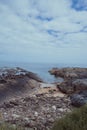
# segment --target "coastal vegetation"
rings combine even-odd
[[[52,130],[87,130],[87,105],[84,106],[80,108],[76,108],[78,109],[72,110],[74,111],[68,114],[64,117],[55,122],[54,127],[53,126]]]
[[[18,126],[5,123],[0,125],[0,130],[24,130],[24,128],[22,127],[18,127]]]
[[[69,113],[65,116],[62,118],[57,120],[54,125],[52,129],[50,130],[87,130],[87,105],[84,106],[80,108],[75,109],[70,113]],[[1,125],[0,126],[0,130],[23,130],[26,128],[16,126],[14,125],[3,124]]]

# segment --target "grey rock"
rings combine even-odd
[[[69,78],[75,79],[78,78],[76,79],[81,78],[87,78],[87,68],[83,68],[73,67],[75,68],[71,67],[73,68],[65,67],[67,68],[54,68],[49,71],[49,73],[56,76],[57,77],[62,77],[66,79]]]
[[[36,74],[17,67],[18,68],[1,68],[0,71],[0,104],[4,102],[5,101],[11,100],[10,99],[15,97],[15,98],[19,96],[20,97],[24,96],[22,95],[26,96],[25,95],[30,93],[35,89],[39,87],[39,82],[43,82]],[[9,107],[12,106],[12,102],[9,106]]]
[[[77,94],[74,94],[70,96],[71,102],[71,104],[77,107],[79,107],[85,105],[87,102],[87,90],[86,92],[82,92],[81,94],[81,92]]]
[[[87,79],[77,79],[72,82],[72,86],[74,87],[75,91],[78,91],[87,90]]]

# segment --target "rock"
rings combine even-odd
[[[16,97],[14,98],[22,97],[24,95],[25,97],[25,95],[30,93],[34,91],[33,90],[39,87],[40,82],[42,82],[42,81],[36,74],[25,70],[17,67],[18,68],[1,68],[0,71],[0,104],[4,102],[5,101],[11,100],[9,99]],[[9,105],[12,106],[12,104]]]
[[[43,82],[43,80],[37,76],[37,74],[31,72],[27,72],[26,75],[27,76],[32,79],[34,79],[34,80],[39,82]]]
[[[20,117],[20,115],[14,114],[12,114],[12,116],[15,120],[16,119]]]
[[[71,101],[71,104],[75,106],[75,107],[79,107],[85,105],[87,102],[87,91],[83,91],[81,92],[76,94],[72,94],[70,97]]]
[[[31,79],[33,79],[39,82],[43,82],[42,79],[37,76],[37,74],[30,72],[18,67],[14,68],[10,68],[4,67],[6,68],[1,68],[0,71],[0,79],[5,78],[3,79],[8,78],[15,78],[19,76],[19,77],[26,76],[30,78]]]
[[[75,93],[85,90],[87,90],[87,79],[83,78],[85,79],[76,79],[72,80],[68,79],[60,84],[56,86],[61,90],[59,91],[62,91],[63,93],[70,94]]]
[[[57,77],[63,77],[65,79],[70,78],[74,79],[78,78],[76,79],[81,78],[87,78],[87,68],[76,68],[78,67],[74,68],[70,68],[66,67],[67,68],[53,68],[53,69],[49,71],[49,73],[56,76]]]
[[[0,79],[0,84],[6,83],[6,80],[4,79]]]
[[[32,89],[37,87],[38,88],[40,86],[38,82],[36,80],[30,79],[28,82],[29,85]]]
[[[57,86],[61,92],[68,94],[70,94],[74,92],[74,87],[72,85],[72,81],[70,79],[69,81],[65,81],[58,85]]]
[[[87,90],[87,79],[77,79],[72,82],[72,86],[73,86],[75,91],[78,91]]]
[[[52,108],[55,112],[56,110],[56,106],[52,106]]]
[[[34,115],[37,117],[38,116],[38,112],[35,111]]]
[[[78,91],[85,90],[87,89],[87,68],[70,68],[66,67],[68,68],[54,68],[48,72],[51,72],[49,73],[57,77],[61,77],[65,79],[64,80],[62,83],[56,83],[60,91],[62,91],[64,93],[69,94],[74,93]]]
[[[64,112],[64,109],[62,108],[57,109],[61,112]]]

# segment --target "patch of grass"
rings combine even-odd
[[[8,124],[0,124],[0,130],[25,130],[21,127],[19,127]]]
[[[87,105],[85,106],[84,106],[80,108],[76,109],[72,112],[68,114],[64,117],[56,121],[53,128],[51,129],[54,130],[87,130]]]

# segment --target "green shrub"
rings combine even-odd
[[[54,130],[87,130],[87,106],[83,106],[83,107],[76,109],[72,112],[68,114],[64,117],[56,121],[53,128],[51,129]]]

